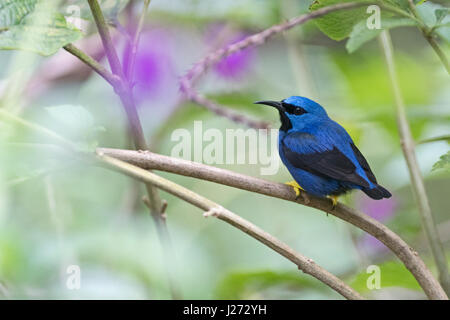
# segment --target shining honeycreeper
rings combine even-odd
[[[307,98],[298,96],[292,96],[281,101],[259,101],[254,103],[268,105],[274,107],[279,111],[281,123],[278,145],[281,159],[301,189],[313,195],[321,197],[331,196],[335,205],[336,197],[353,189],[360,189],[370,197],[377,200],[390,197],[392,193],[379,185],[368,163],[344,128],[328,117],[324,108],[317,103]]]

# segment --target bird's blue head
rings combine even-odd
[[[274,107],[279,111],[280,115],[280,119],[282,124],[280,130],[287,131],[292,128],[298,127],[304,124],[309,121],[313,118],[329,118],[324,108],[319,104],[308,98],[299,96],[292,96],[279,102],[277,101],[259,101],[254,103],[259,104],[263,104],[268,105]]]

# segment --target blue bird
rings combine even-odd
[[[287,183],[293,186],[298,197],[300,193],[299,188],[313,195],[320,197],[328,196],[333,200],[333,208],[337,203],[337,196],[343,194],[352,189],[360,189],[370,197],[377,200],[390,197],[391,193],[383,187],[379,185],[368,163],[344,128],[336,122],[329,118],[324,108],[317,103],[307,98],[298,96],[292,96],[281,101],[259,101],[254,103],[268,105],[274,107],[279,111],[281,123],[278,145],[281,159],[295,180],[295,183]]]

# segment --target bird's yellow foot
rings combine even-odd
[[[290,186],[293,187],[294,190],[296,195],[296,201],[301,195],[303,199],[306,205],[307,204],[311,201],[310,200],[306,192],[300,192],[305,190],[295,181],[289,181],[291,182],[286,182],[285,184]]]
[[[327,196],[332,200],[332,210],[334,210],[337,205],[338,201],[338,196],[334,195],[329,195],[331,196]]]
[[[300,195],[301,194],[301,190],[303,190],[303,189],[297,182],[293,180],[293,181],[286,182],[285,184],[290,186],[293,187],[294,191],[295,191],[296,197],[297,199]]]

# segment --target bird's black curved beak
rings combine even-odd
[[[253,103],[256,104],[261,104],[268,105],[274,107],[280,111],[284,111],[284,109],[281,103],[282,102],[274,101],[257,101]]]

